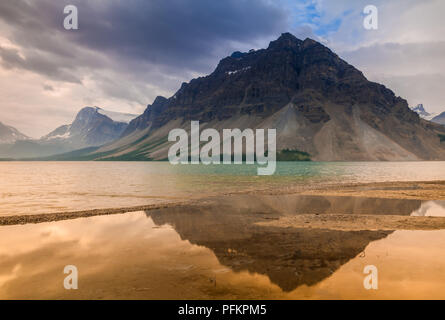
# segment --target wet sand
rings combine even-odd
[[[325,196],[390,199],[421,200],[445,200],[445,181],[421,181],[417,182],[389,182],[358,184],[345,184],[306,186],[295,188],[228,193],[217,197],[232,202],[237,195],[251,195],[259,199],[270,196]],[[334,211],[322,216],[308,212],[302,212],[308,214],[288,217],[281,217],[277,220],[260,223],[264,225],[283,227],[306,228],[320,228],[338,230],[426,230],[445,229],[445,218],[437,217],[425,217],[393,216],[393,214],[382,212],[376,217],[374,211],[372,215],[362,216],[341,215]],[[28,215],[0,216],[0,225],[11,225],[49,222],[95,216],[116,214],[139,211],[146,211],[177,207],[182,207],[187,205],[202,206],[215,198],[203,198],[201,199],[192,199],[188,201],[171,201],[160,204],[154,204],[142,206],[75,211],[44,214]],[[245,201],[252,201],[252,199],[245,199]]]
[[[280,227],[285,228],[305,228],[339,230],[347,231],[360,230],[436,230],[445,229],[445,217],[425,217],[409,216],[389,215],[382,213],[378,215],[354,215],[330,214],[326,215],[312,214],[298,215],[282,217],[274,221],[262,222],[258,223],[259,225]],[[418,182],[389,182],[341,185],[317,188],[300,192],[301,195],[331,196],[350,197],[370,197],[382,199],[431,200],[445,200],[445,181],[420,181]]]
[[[334,214],[322,215],[307,214],[305,215],[298,215],[287,217],[283,217],[276,220],[265,222],[259,222],[258,225],[265,226],[272,226],[286,228],[300,228],[323,229],[349,231],[372,230],[438,230],[445,229],[445,217],[419,217],[407,216],[385,215],[338,215]]]
[[[351,196],[374,197],[380,198],[403,199],[432,200],[445,200],[445,181],[414,181],[412,182],[386,182],[357,184],[347,184],[316,188],[308,190],[302,190],[300,194],[306,194],[340,196]]]
[[[49,213],[45,214],[25,215],[0,216],[0,225],[21,225],[31,223],[40,223],[74,219],[86,217],[109,215],[126,213],[139,211],[160,209],[183,205],[188,202],[173,202],[175,203],[154,204],[150,205],[116,208],[110,208],[87,210],[68,212]]]

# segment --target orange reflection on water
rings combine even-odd
[[[155,224],[149,215],[142,212],[96,217],[31,225],[0,227],[0,299],[238,299],[402,299],[445,298],[445,258],[443,254],[445,247],[445,231],[400,231],[380,236],[380,240],[371,241],[361,253],[335,268],[339,260],[323,262],[322,247],[315,257],[309,257],[306,245],[311,234],[304,231],[298,234],[300,241],[267,241],[267,237],[259,244],[264,247],[263,251],[243,240],[241,235],[234,236],[228,228],[212,242],[206,242],[207,227],[201,228],[189,220],[181,220],[180,234],[169,224]],[[63,286],[63,269],[65,265],[76,265],[79,271],[79,290],[65,290]],[[379,290],[365,290],[363,286],[363,267],[370,264],[375,265],[379,272]],[[289,272],[289,261],[273,254],[282,255],[282,245],[290,252],[299,252],[307,257],[302,260],[301,271]],[[326,238],[319,243],[328,246],[330,237],[338,237],[342,233],[323,232],[319,234]],[[350,243],[335,248],[340,256],[342,251],[351,252]],[[366,241],[370,235],[355,232],[349,236]],[[246,233],[257,232],[242,221],[233,221],[245,227]],[[332,274],[325,273],[326,266],[334,268]],[[313,263],[308,259],[315,259],[321,264]],[[299,281],[293,281],[292,277],[297,277]]]

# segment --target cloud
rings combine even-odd
[[[77,105],[86,102],[100,104],[104,107],[127,112],[142,112],[147,104],[152,102],[157,95],[170,95],[177,90],[182,82],[211,72],[219,60],[236,50],[246,50],[262,46],[287,29],[288,15],[286,9],[268,0],[231,0],[219,1],[197,0],[192,1],[176,0],[151,1],[141,0],[98,0],[94,1],[80,0],[59,1],[47,0],[31,1],[30,0],[0,1],[0,63],[3,71],[0,83],[21,78],[20,73],[33,73],[36,87],[27,91],[28,95],[37,94],[44,84],[52,86],[54,90],[44,90],[45,94],[39,97],[21,97],[21,101],[34,110],[40,110],[35,102],[46,100],[46,107],[65,99],[64,108],[69,108],[72,115],[84,105]],[[77,5],[79,15],[79,30],[65,30],[63,26],[63,8],[69,4]],[[12,105],[17,106],[17,102],[3,96],[1,104],[7,113]],[[24,131],[36,134],[44,134],[43,130],[24,126]],[[41,114],[42,121],[49,121],[51,114]]]
[[[75,37],[77,42],[88,47],[133,59],[142,60],[159,65],[168,65],[188,69],[204,71],[208,69],[207,62],[215,53],[228,46],[233,42],[244,42],[251,43],[259,38],[271,36],[285,28],[285,14],[283,9],[272,5],[269,1],[247,0],[237,0],[215,1],[202,0],[188,1],[179,0],[159,1],[110,1],[107,9],[99,11],[97,7],[91,7],[84,13],[80,22],[82,31]],[[100,14],[101,18],[97,19]]]
[[[356,66],[362,66],[365,72],[376,74],[389,74],[401,76],[404,75],[413,75],[421,73],[434,74],[440,70],[445,72],[445,41],[439,42],[419,42],[402,44],[398,43],[389,43],[377,44],[361,48],[351,51],[346,51],[341,54],[347,61]]]
[[[395,94],[405,98],[412,107],[420,103],[424,104],[428,111],[437,113],[445,111],[445,96],[443,90],[443,83],[445,83],[445,61],[443,58],[445,55],[445,41],[440,42],[414,43],[399,44],[401,43],[391,43],[377,44],[350,51],[342,52],[341,57],[364,72],[368,79],[375,82],[381,83],[392,89]]]
[[[55,60],[49,55],[42,55],[35,51],[31,50],[26,50],[26,56],[22,56],[17,49],[15,49],[0,47],[0,56],[3,67],[7,69],[22,69],[38,73],[46,76],[51,79],[59,80],[68,82],[81,83],[80,79],[71,73],[61,64],[57,64]]]
[[[370,3],[366,0],[222,0],[218,1],[200,0],[97,0],[93,1],[81,0],[0,1],[0,104],[2,121],[16,126],[28,135],[36,136],[45,134],[59,125],[70,122],[78,110],[85,105],[96,105],[115,111],[139,113],[158,95],[170,96],[177,90],[182,82],[211,72],[219,60],[234,51],[246,51],[252,48],[264,48],[282,32],[290,31],[302,39],[309,37],[323,42],[347,61],[363,71],[370,80],[381,82],[413,104],[423,102],[429,110],[438,112],[444,109],[444,94],[440,84],[445,76],[445,63],[442,58],[445,52],[445,25],[442,20],[445,4],[444,0],[376,0],[372,2],[379,10],[379,29],[371,32],[363,28],[363,8]],[[63,8],[69,4],[77,5],[79,14],[79,30],[64,30],[63,25]]]
[[[19,0],[12,2],[1,2],[0,7],[0,18],[9,25],[11,40],[23,49],[25,55],[32,54],[34,59],[48,53],[59,58],[53,62],[56,66],[51,66],[55,71],[67,66],[60,63],[69,60],[74,60],[77,66],[94,66],[99,61],[82,59],[84,49],[106,56],[115,63],[118,58],[123,65],[137,67],[137,62],[143,66],[154,65],[158,68],[164,67],[170,70],[197,72],[204,72],[209,70],[208,63],[233,47],[233,43],[242,43],[251,44],[260,39],[269,38],[286,29],[286,15],[284,10],[267,1],[257,0],[234,0],[216,1],[198,0],[192,1],[174,0],[156,1],[134,0],[122,1],[116,0],[100,1],[73,0],[69,2],[78,7],[79,17],[79,30],[63,30],[62,25],[64,1],[41,0],[37,2]],[[23,62],[18,65],[23,68],[29,66]],[[33,71],[46,71],[29,68]],[[125,61],[132,61],[129,65]],[[39,56],[36,51],[41,52]]]
[[[445,111],[445,101],[443,91],[443,85],[445,82],[445,75],[437,73],[435,74],[421,74],[401,76],[384,74],[377,74],[372,76],[372,80],[382,83],[389,87],[398,95],[403,97],[407,97],[410,106],[415,106],[420,103],[424,104],[425,108],[430,112],[440,113]]]
[[[50,85],[44,84],[43,87],[44,90],[47,91],[54,91],[54,88]]]
[[[323,0],[304,0],[306,5],[312,5],[314,19],[307,22],[316,26],[313,30],[323,41],[327,45],[347,61],[365,73],[370,80],[383,83],[398,94],[407,99],[410,104],[424,103],[429,110],[437,112],[444,111],[445,107],[445,96],[440,84],[445,75],[445,25],[442,21],[445,10],[445,2],[441,0],[426,0],[422,1],[410,0],[375,0],[371,3],[378,8],[378,30],[367,31],[363,26],[363,10],[366,5],[371,4],[368,0],[358,0],[354,1],[344,0],[329,1]],[[336,28],[328,28],[338,18]]]

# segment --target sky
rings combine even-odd
[[[364,73],[369,80],[383,83],[412,106],[422,103],[429,112],[445,112],[445,25],[443,18],[445,11],[445,0],[364,0],[177,0],[0,0],[0,122],[13,126],[28,136],[39,138],[61,125],[71,123],[77,112],[84,106],[98,106],[108,110],[140,114],[159,95],[169,97],[177,91],[183,82],[211,73],[221,59],[235,51],[264,48],[283,32],[290,32],[302,39],[309,37],[321,42]],[[378,8],[378,30],[368,30],[363,27],[364,9],[370,3]],[[74,4],[78,10],[78,30],[64,29],[64,7]]]

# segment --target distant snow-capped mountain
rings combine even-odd
[[[44,157],[72,151],[89,147],[101,146],[114,140],[118,139],[127,127],[129,122],[138,115],[108,111],[97,107],[85,107],[79,111],[72,123],[60,126],[53,131],[37,140],[32,140],[14,129],[0,124],[0,144],[3,140],[9,142],[0,146],[0,158],[27,158]],[[1,129],[4,127],[8,129],[9,134],[2,134],[7,129]]]
[[[15,128],[11,126],[6,125],[0,122],[0,144],[12,144],[20,140],[26,140],[30,139],[30,138],[19,131]]]
[[[62,141],[66,144],[71,145],[73,149],[102,145],[118,138],[126,128],[129,122],[138,115],[107,111],[97,107],[85,107],[79,111],[73,123],[61,126],[39,140],[43,143],[48,143],[56,141]]]
[[[423,118],[423,119],[430,120],[435,117],[436,114],[434,113],[430,113],[424,108],[423,104],[418,104],[417,106],[413,107],[411,107],[411,110],[419,114],[419,116]]]

